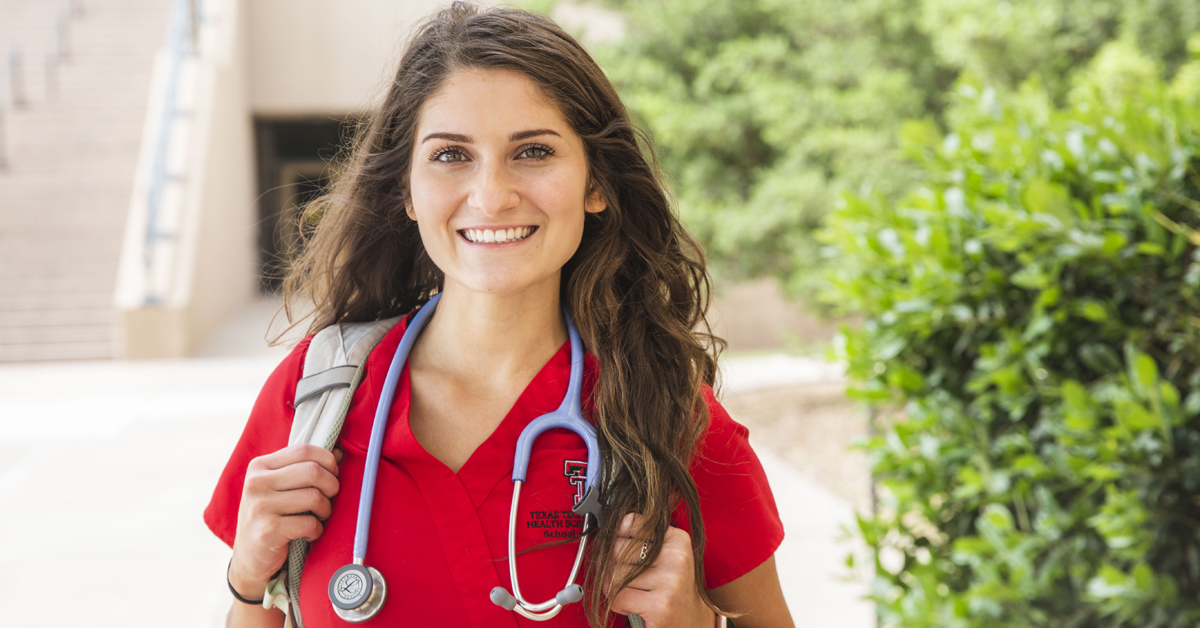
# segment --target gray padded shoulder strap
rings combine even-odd
[[[324,371],[303,377],[297,385],[294,407],[298,405],[311,396],[321,393],[329,389],[341,387],[349,387],[357,370],[357,366],[348,364],[333,367]]]
[[[343,416],[339,416],[352,395],[351,384],[370,351],[398,321],[400,316],[379,321],[334,325],[321,330],[311,341],[306,355],[302,380],[298,381],[294,406],[296,410],[289,439],[289,444],[304,442],[330,448],[336,440]]]
[[[334,325],[322,330],[312,339],[305,358],[303,375],[297,386],[294,404],[295,412],[288,445],[304,442],[331,449],[335,446],[354,392],[361,379],[366,359],[370,352],[390,329],[399,321],[400,316],[375,322]],[[303,628],[304,624],[298,604],[300,583],[308,545],[302,538],[290,541],[285,583],[289,604],[288,619],[295,628]]]

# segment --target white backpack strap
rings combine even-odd
[[[354,393],[361,380],[366,360],[370,352],[401,317],[394,317],[380,321],[335,325],[322,329],[311,341],[306,355],[302,377],[297,384],[294,406],[295,412],[288,444],[307,443],[330,449],[336,444]],[[283,573],[269,584],[264,605],[278,606],[287,613],[292,626],[304,628],[298,604],[300,582],[308,545],[302,538],[289,542],[289,554]]]

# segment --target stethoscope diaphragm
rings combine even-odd
[[[594,427],[583,418],[581,396],[584,357],[581,338],[565,308],[563,312],[571,347],[571,368],[567,392],[559,408],[535,419],[522,431],[516,447],[513,476],[514,488],[511,505],[508,535],[508,556],[512,594],[502,587],[493,588],[490,597],[494,604],[533,620],[543,621],[553,618],[565,605],[577,602],[583,597],[583,588],[574,582],[581,567],[591,525],[599,524],[601,512],[597,488],[601,463],[598,441]],[[551,599],[541,603],[532,603],[523,598],[516,573],[515,529],[520,488],[525,481],[533,444],[541,433],[552,428],[563,428],[574,432],[584,440],[588,451],[588,469],[586,473],[584,499],[572,509],[585,519],[574,562],[564,588]],[[401,373],[416,339],[434,312],[441,298],[438,293],[420,309],[403,335],[384,379],[369,441],[354,538],[353,562],[340,568],[329,581],[328,595],[337,615],[347,622],[361,622],[371,619],[379,612],[386,598],[386,584],[379,570],[364,565],[374,491],[388,415]]]
[[[329,584],[329,596],[337,615],[346,621],[355,623],[365,621],[375,616],[382,607],[387,595],[386,583],[378,570],[356,563],[351,563],[340,568],[332,577]]]

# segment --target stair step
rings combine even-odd
[[[57,282],[61,280],[80,281],[89,281],[97,284],[114,282],[115,276],[114,270],[104,265],[80,261],[69,263],[63,263],[54,259],[46,259],[42,263],[0,264],[0,286],[13,287],[13,283],[30,281],[49,282]]]
[[[64,360],[99,359],[111,359],[115,356],[112,341],[103,341],[40,343],[0,344],[0,362],[26,362]]]
[[[40,294],[30,294],[0,293],[0,312],[47,312],[65,309],[111,308],[113,297],[111,290],[98,290],[85,291],[81,291]]]
[[[0,327],[0,345],[10,345],[48,343],[88,343],[109,341],[111,335],[111,325],[106,324],[66,325],[51,327]]]
[[[48,74],[44,57],[55,31],[60,3],[47,0],[0,0],[0,53],[7,53],[9,43],[21,45],[27,104],[20,109],[3,100],[4,154],[11,166],[0,174],[0,362],[75,359],[110,359],[113,355],[113,291],[146,118],[150,83],[156,55],[163,44],[172,3],[161,0],[84,0],[83,16],[73,16],[66,33],[64,58]]]
[[[81,308],[77,309],[60,309],[47,312],[41,311],[0,311],[0,329],[7,328],[27,328],[48,327],[113,325],[115,315],[111,308]]]

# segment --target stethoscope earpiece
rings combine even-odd
[[[340,568],[332,577],[329,584],[329,597],[338,616],[346,621],[354,623],[363,622],[375,616],[382,607],[387,595],[386,584],[380,572],[374,568],[355,563],[351,563]]]
[[[518,602],[504,587],[498,586],[492,589],[489,596],[491,601],[496,605],[506,610],[511,611],[517,606]]]

